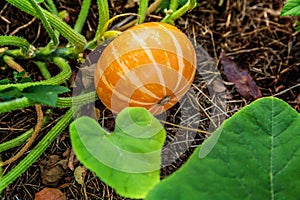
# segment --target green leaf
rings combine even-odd
[[[0,91],[0,99],[1,99],[5,101],[7,101],[13,98],[16,98],[21,96],[21,92],[18,88],[14,87],[10,87]]]
[[[24,89],[21,94],[25,97],[38,103],[44,104],[52,106],[56,106],[56,103],[58,98],[58,94],[61,94],[69,91],[69,89],[65,87],[61,86],[49,85],[39,85],[35,86],[32,86]]]
[[[233,200],[248,199],[299,199],[300,183],[300,115],[285,102],[276,98],[268,97],[259,99],[244,108],[223,123],[223,125],[218,129],[199,147],[195,151],[191,157],[185,165],[171,176],[165,179],[155,186],[153,190],[149,192],[146,199],[150,200],[155,199],[186,199],[193,200],[204,199],[208,200],[229,199]]]
[[[156,11],[156,13],[159,12],[166,10],[164,9],[168,9],[170,8],[170,4],[171,4],[170,0],[162,0],[162,1]],[[178,3],[178,7],[182,7],[188,0],[179,0]]]
[[[288,0],[284,6],[283,7],[281,12],[281,16],[299,16],[300,14],[300,1],[298,0]]]
[[[22,77],[19,82],[21,83],[32,82],[32,79],[29,77]]]
[[[19,82],[20,79],[25,75],[26,71],[24,70],[20,72],[14,71],[13,72],[13,76],[15,83]]]
[[[32,82],[32,79],[29,77],[24,77],[24,76],[26,73],[26,71],[24,70],[20,72],[14,71],[13,73],[14,77],[13,75],[14,81],[15,83],[19,83]]]
[[[126,108],[117,116],[115,129],[111,134],[102,128],[94,119],[87,117],[82,117],[74,121],[70,126],[70,131],[72,146],[77,157],[85,166],[95,173],[103,181],[110,186],[115,189],[117,193],[123,196],[131,198],[144,198],[147,193],[160,181],[161,150],[165,140],[166,135],[165,131],[158,120],[151,115],[145,108]]]
[[[300,22],[297,21],[296,24],[296,31],[300,32]]]
[[[10,83],[10,80],[7,78],[3,79],[0,80],[0,85],[2,85]]]

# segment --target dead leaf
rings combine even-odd
[[[135,7],[138,2],[139,4],[139,0],[127,0],[127,2],[125,6],[124,6],[126,9]]]
[[[68,164],[68,166],[70,170],[74,171],[74,166],[75,158],[75,154],[72,148],[69,155]]]
[[[77,166],[74,172],[74,175],[75,179],[80,185],[84,185],[84,181],[87,171],[87,169],[86,168],[82,166],[78,166],[78,168]]]
[[[242,70],[236,65],[237,64],[227,57],[224,51],[222,51],[220,57],[221,66],[222,66],[225,75],[229,81],[234,83],[237,89],[237,90],[244,98],[249,100],[252,96],[255,99],[262,97],[261,91],[260,90],[250,75],[247,70]]]
[[[71,151],[71,148],[70,147],[66,149],[64,153],[63,151],[63,156],[68,159],[69,156]]]
[[[225,91],[226,89],[226,88],[222,82],[222,81],[217,79],[212,82],[213,88],[214,91],[220,93]]]
[[[66,195],[58,189],[56,188],[49,188],[47,187],[43,189],[42,190],[35,194],[35,196],[34,200],[67,200]]]
[[[64,160],[59,157],[61,156],[56,155],[52,155],[46,160],[42,161],[40,165],[42,182],[43,184],[51,186],[55,186],[58,184],[65,174],[64,168],[66,168],[67,164],[67,160],[64,161]]]
[[[97,65],[93,64],[92,65],[86,66],[80,68],[77,75],[80,76],[81,76],[81,84],[83,85],[84,89],[89,89],[94,87],[94,78],[95,66]]]

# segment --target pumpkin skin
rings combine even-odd
[[[160,22],[148,22],[133,27],[122,33],[109,44],[105,49],[97,62],[94,77],[96,92],[103,104],[114,113],[118,113],[126,107],[143,107],[149,110],[152,114],[157,115],[169,109],[179,101],[189,89],[194,79],[196,68],[196,56],[194,48],[187,36],[174,26]]]

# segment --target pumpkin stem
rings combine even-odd
[[[166,96],[158,102],[159,103],[157,104],[162,106],[169,102],[171,100],[171,96]]]

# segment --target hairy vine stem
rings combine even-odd
[[[31,146],[35,139],[38,135],[42,127],[43,123],[43,121],[44,117],[43,112],[41,107],[42,106],[37,104],[35,107],[36,107],[37,115],[37,123],[34,131],[27,143],[22,148],[19,152],[12,157],[5,161],[4,162],[0,161],[0,167],[7,165],[15,161],[23,155],[28,149]]]
[[[94,101],[98,98],[95,92],[91,92],[89,93],[83,94],[73,97],[62,97],[58,98],[57,102],[56,107],[61,108],[67,108],[73,106],[77,106],[89,103]],[[20,98],[9,101],[3,102],[0,103],[0,113],[9,112],[13,110],[19,109],[27,107],[32,106],[36,103],[32,101],[25,97],[22,97]]]
[[[11,87],[15,87],[21,90],[27,87],[39,85],[59,85],[68,79],[71,75],[71,69],[69,65],[66,61],[65,59],[58,57],[54,57],[53,60],[54,64],[58,66],[60,68],[61,72],[57,75],[49,79],[36,82],[32,82],[20,83],[10,84],[0,85],[0,90],[3,90]]]
[[[35,61],[34,62],[39,69],[42,74],[42,76],[46,79],[50,79],[51,77],[51,75],[47,67],[47,64],[45,62]]]
[[[45,28],[48,33],[50,37],[53,42],[54,46],[57,46],[59,43],[58,39],[47,18],[44,14],[44,13],[41,8],[35,0],[28,0],[33,8],[34,8],[38,18],[40,19],[42,23],[44,28]]]
[[[109,20],[110,19],[109,16],[108,1],[106,0],[97,0],[98,10],[99,16],[99,20],[96,33],[94,39],[94,41],[97,41],[98,37],[99,38],[105,27],[105,26]]]
[[[172,10],[172,13],[167,15],[162,21],[167,23],[174,24],[174,20],[178,19],[180,17],[186,13],[187,13],[187,11],[191,10],[197,6],[197,1],[195,0],[188,0],[185,5],[184,5],[178,9],[174,10]],[[169,8],[176,8],[177,6],[177,5],[173,0],[173,3],[171,3],[171,7]]]
[[[82,3],[80,12],[77,18],[77,20],[74,26],[74,30],[78,32],[79,33],[81,33],[83,27],[85,22],[86,22],[86,19],[88,15],[89,9],[91,4],[91,0],[83,0]]]
[[[21,160],[19,164],[5,175],[1,177],[0,178],[0,191],[4,190],[6,187],[16,179],[32,165],[42,154],[47,148],[55,139],[69,124],[72,121],[74,112],[78,112],[80,108],[80,106],[76,107],[74,107],[69,109],[66,113],[57,123],[44,137],[26,157],[22,160]]]
[[[30,43],[25,39],[17,36],[0,36],[0,46],[1,46],[9,45],[16,46],[20,47],[23,51],[27,53],[28,52],[30,47]]]
[[[137,23],[139,24],[143,23],[145,19],[147,14],[148,4],[148,0],[140,0],[140,3],[138,11],[139,16],[138,19]]]
[[[47,11],[43,9],[41,9],[46,18],[50,21],[49,22],[54,29],[58,31],[67,39],[77,47],[78,51],[82,51],[86,45],[86,41],[85,37],[73,30],[69,25],[64,22],[58,17]],[[6,0],[7,2],[25,12],[36,17],[39,17],[37,13],[33,7],[28,1],[20,0]]]
[[[18,146],[22,144],[31,136],[34,130],[33,128],[32,128],[28,130],[17,137],[13,139],[0,144],[0,153],[10,149]]]

